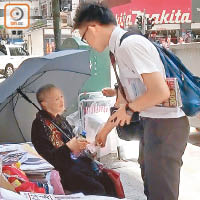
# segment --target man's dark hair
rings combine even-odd
[[[74,29],[78,29],[82,25],[85,23],[94,21],[98,22],[102,25],[107,25],[112,24],[117,25],[116,19],[115,18],[111,10],[107,7],[101,3],[95,3],[83,2],[85,3],[80,3],[78,9],[77,7],[76,13],[74,19],[74,26],[73,24]]]
[[[127,30],[128,32],[132,32],[139,35],[142,35],[142,32],[138,29],[137,25],[132,25],[128,27]]]

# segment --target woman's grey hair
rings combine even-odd
[[[36,93],[36,97],[39,104],[44,101],[45,93],[49,92],[51,89],[56,88],[57,88],[55,85],[51,84],[47,84],[45,85],[41,87],[40,87]]]

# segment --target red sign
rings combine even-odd
[[[103,0],[103,4],[104,2],[108,7],[112,8],[110,7],[114,7],[119,6],[124,4],[129,3],[132,1],[130,0]]]
[[[122,5],[121,6],[113,7],[112,10],[116,17],[118,24],[123,27],[131,25],[135,23],[136,17],[140,16],[144,16],[144,12],[147,18],[154,18],[155,20],[155,24],[174,24],[187,23],[191,23],[191,1],[193,0],[143,0],[145,1],[139,0],[132,0],[131,3]]]

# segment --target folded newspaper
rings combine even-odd
[[[82,193],[77,193],[69,195],[56,195],[46,194],[42,194],[26,192],[20,192],[20,194],[28,200],[116,200],[119,198],[103,196],[95,195],[85,195]],[[125,198],[124,200],[126,200]]]
[[[156,106],[165,107],[182,107],[182,102],[181,98],[180,91],[178,83],[177,78],[166,78],[166,82],[169,88],[170,92],[170,97],[166,100],[160,104]]]

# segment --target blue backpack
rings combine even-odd
[[[175,54],[158,44],[153,42],[154,45],[159,53],[161,59],[165,68],[166,76],[167,77],[176,77],[179,85],[183,106],[182,105],[182,109],[188,117],[189,116],[193,116],[199,112],[200,112],[200,78],[193,75],[184,65],[181,61]],[[121,37],[120,41],[120,45],[125,38],[131,35],[137,35],[133,32],[127,32]]]

